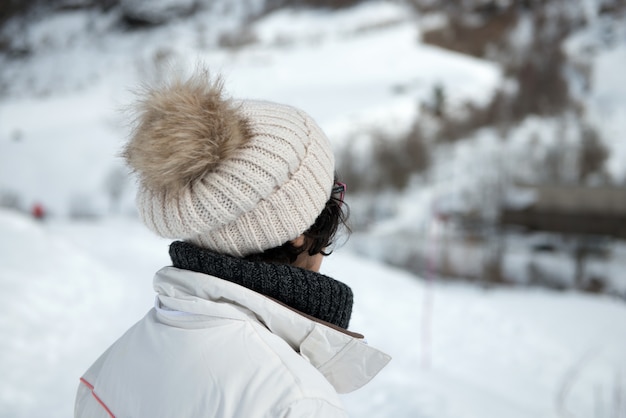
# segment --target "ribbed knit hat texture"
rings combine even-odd
[[[281,245],[299,236],[311,226],[329,199],[334,179],[334,159],[328,139],[312,118],[302,111],[293,107],[269,102],[246,100],[233,101],[224,97],[220,80],[212,81],[203,72],[185,80],[174,81],[160,87],[146,89],[137,104],[135,125],[131,137],[124,150],[124,156],[128,164],[138,176],[139,184],[136,201],[139,213],[144,223],[160,236],[188,241],[217,252],[241,257]]]

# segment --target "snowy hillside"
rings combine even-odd
[[[25,206],[41,200],[55,214],[68,215],[79,200],[99,215],[108,210],[105,182],[118,163],[115,154],[126,134],[123,123],[128,121],[121,110],[129,99],[129,93],[139,82],[161,77],[164,67],[191,65],[200,61],[225,77],[227,91],[234,97],[257,98],[288,103],[303,108],[315,118],[335,142],[340,141],[348,128],[352,130],[360,124],[399,124],[401,128],[410,124],[419,97],[430,95],[432,84],[439,82],[458,92],[457,99],[485,100],[498,81],[499,73],[494,64],[416,44],[417,28],[404,8],[381,2],[364,5],[357,9],[335,13],[286,11],[273,14],[253,25],[258,41],[245,49],[229,51],[200,43],[217,37],[225,23],[213,26],[210,11],[150,32],[118,33],[110,25],[110,15],[101,20],[83,12],[68,12],[39,23],[28,33],[43,50],[28,60],[4,63],[3,77],[10,79],[9,98],[0,101],[0,191],[17,193]],[[412,86],[405,94],[395,94],[393,88],[397,84]],[[289,34],[290,43],[281,42],[285,37]],[[127,208],[132,208],[132,199],[128,199]],[[392,22],[379,27],[380,22]],[[41,44],[51,43],[50,49]]]
[[[369,343],[393,355],[393,361],[366,387],[342,398],[352,416],[457,418],[546,417],[621,417],[611,411],[623,407],[621,391],[626,386],[626,305],[609,298],[543,291],[496,290],[488,291],[466,285],[443,285],[425,281],[341,250],[324,261],[323,272],[348,283],[355,291],[355,305],[351,329],[365,334]],[[80,375],[109,344],[153,306],[152,273],[167,263],[167,241],[153,237],[141,224],[122,218],[83,223],[56,221],[43,224],[14,213],[0,210],[2,306],[0,360],[3,377],[0,381],[0,417],[71,417],[73,398]]]

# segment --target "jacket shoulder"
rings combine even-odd
[[[153,311],[121,337],[87,372],[83,378],[91,385],[91,393],[81,386],[76,406],[76,417],[99,416],[80,412],[97,410],[104,403],[115,416],[196,417],[201,410],[203,415],[217,417],[257,417],[342,416],[342,407],[336,391],[320,372],[283,340],[256,321],[217,317],[197,316],[184,317],[187,322],[182,326],[162,323]]]

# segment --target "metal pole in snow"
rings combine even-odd
[[[438,252],[439,240],[439,225],[438,212],[435,204],[435,208],[431,211],[431,216],[429,221],[428,236],[429,247],[427,253],[426,283],[424,288],[422,308],[422,336],[421,340],[422,344],[422,369],[428,369],[431,365],[432,334],[433,300],[434,296],[432,283],[437,269],[436,260]]]

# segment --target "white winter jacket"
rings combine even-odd
[[[353,391],[368,382],[388,363],[390,357],[366,344],[363,340],[309,318],[269,298],[239,285],[204,274],[167,266],[157,273],[153,282],[158,293],[155,307],[106,351],[81,378],[75,406],[75,418],[115,417],[119,418],[264,417],[316,417],[329,418],[346,416],[337,394]]]

